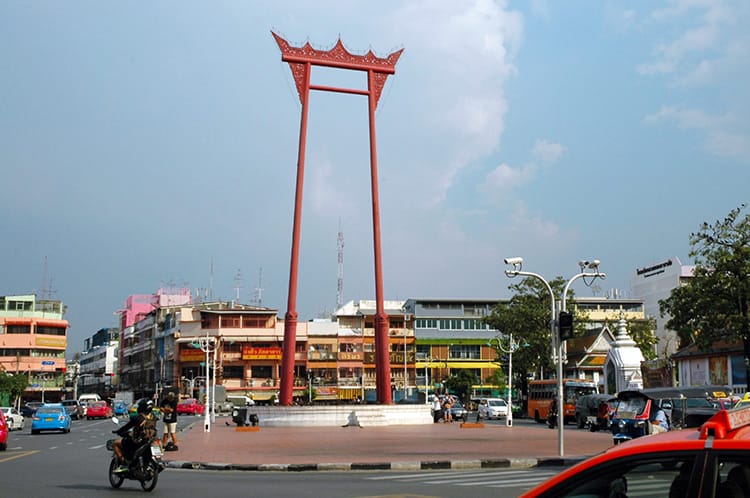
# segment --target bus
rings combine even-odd
[[[528,384],[528,418],[534,418],[537,423],[545,422],[549,413],[549,407],[553,397],[557,392],[557,379],[546,379],[542,380],[531,380]],[[595,394],[598,392],[596,383],[589,381],[577,379],[563,379],[564,407],[564,423],[570,422],[575,420],[575,407],[577,399],[581,396],[589,394]]]

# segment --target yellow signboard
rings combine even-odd
[[[256,347],[244,346],[242,349],[242,360],[281,360],[282,356],[282,349],[279,347]]]
[[[44,336],[35,336],[35,344],[38,346],[42,346],[62,348],[66,347],[66,337]]]

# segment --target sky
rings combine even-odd
[[[181,287],[217,299],[256,303],[286,313],[301,106],[291,73],[271,35],[272,29],[297,47],[308,41],[317,48],[330,49],[339,38],[352,54],[373,50],[379,57],[404,50],[383,91],[376,113],[384,298],[510,298],[503,258],[523,256],[525,269],[550,279],[575,276],[581,259],[599,259],[606,279],[587,289],[579,279],[572,288],[579,295],[630,294],[630,279],[636,269],[676,256],[689,265],[689,234],[750,200],[750,4],[749,0],[597,1],[421,1],[379,2],[289,1],[0,1],[0,5],[0,207],[2,214],[0,296],[31,293],[65,302],[69,323],[68,352],[76,352],[97,329],[118,326],[116,313],[130,294],[152,294],[160,288]],[[365,96],[313,91],[309,104],[297,306],[300,321],[333,312],[337,302],[338,232],[343,232],[343,300],[375,299],[367,106]],[[365,88],[364,73],[313,68],[312,84]]]

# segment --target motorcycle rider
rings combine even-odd
[[[129,460],[140,445],[156,437],[156,419],[152,413],[154,405],[152,399],[142,398],[137,405],[137,412],[136,416],[132,417],[127,424],[113,432],[122,437],[113,443],[113,451],[117,457],[119,466],[116,472],[120,473],[129,471],[128,464]]]
[[[558,405],[558,399],[556,393],[553,397],[549,407],[549,410],[547,423],[549,428],[553,428],[557,425]]]

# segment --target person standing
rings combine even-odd
[[[442,408],[440,400],[436,393],[433,398],[432,408],[433,416],[434,423],[439,423],[442,417]]]
[[[450,395],[446,395],[444,401],[443,407],[444,415],[444,422],[447,423],[453,422],[451,409],[453,405],[453,401]]]
[[[176,408],[177,402],[175,394],[173,391],[169,391],[166,397],[162,401],[160,405],[161,412],[163,413],[164,432],[162,441],[162,445],[165,450],[171,449],[176,451],[178,448],[176,437],[177,415]],[[168,439],[171,434],[171,448],[168,444]]]

